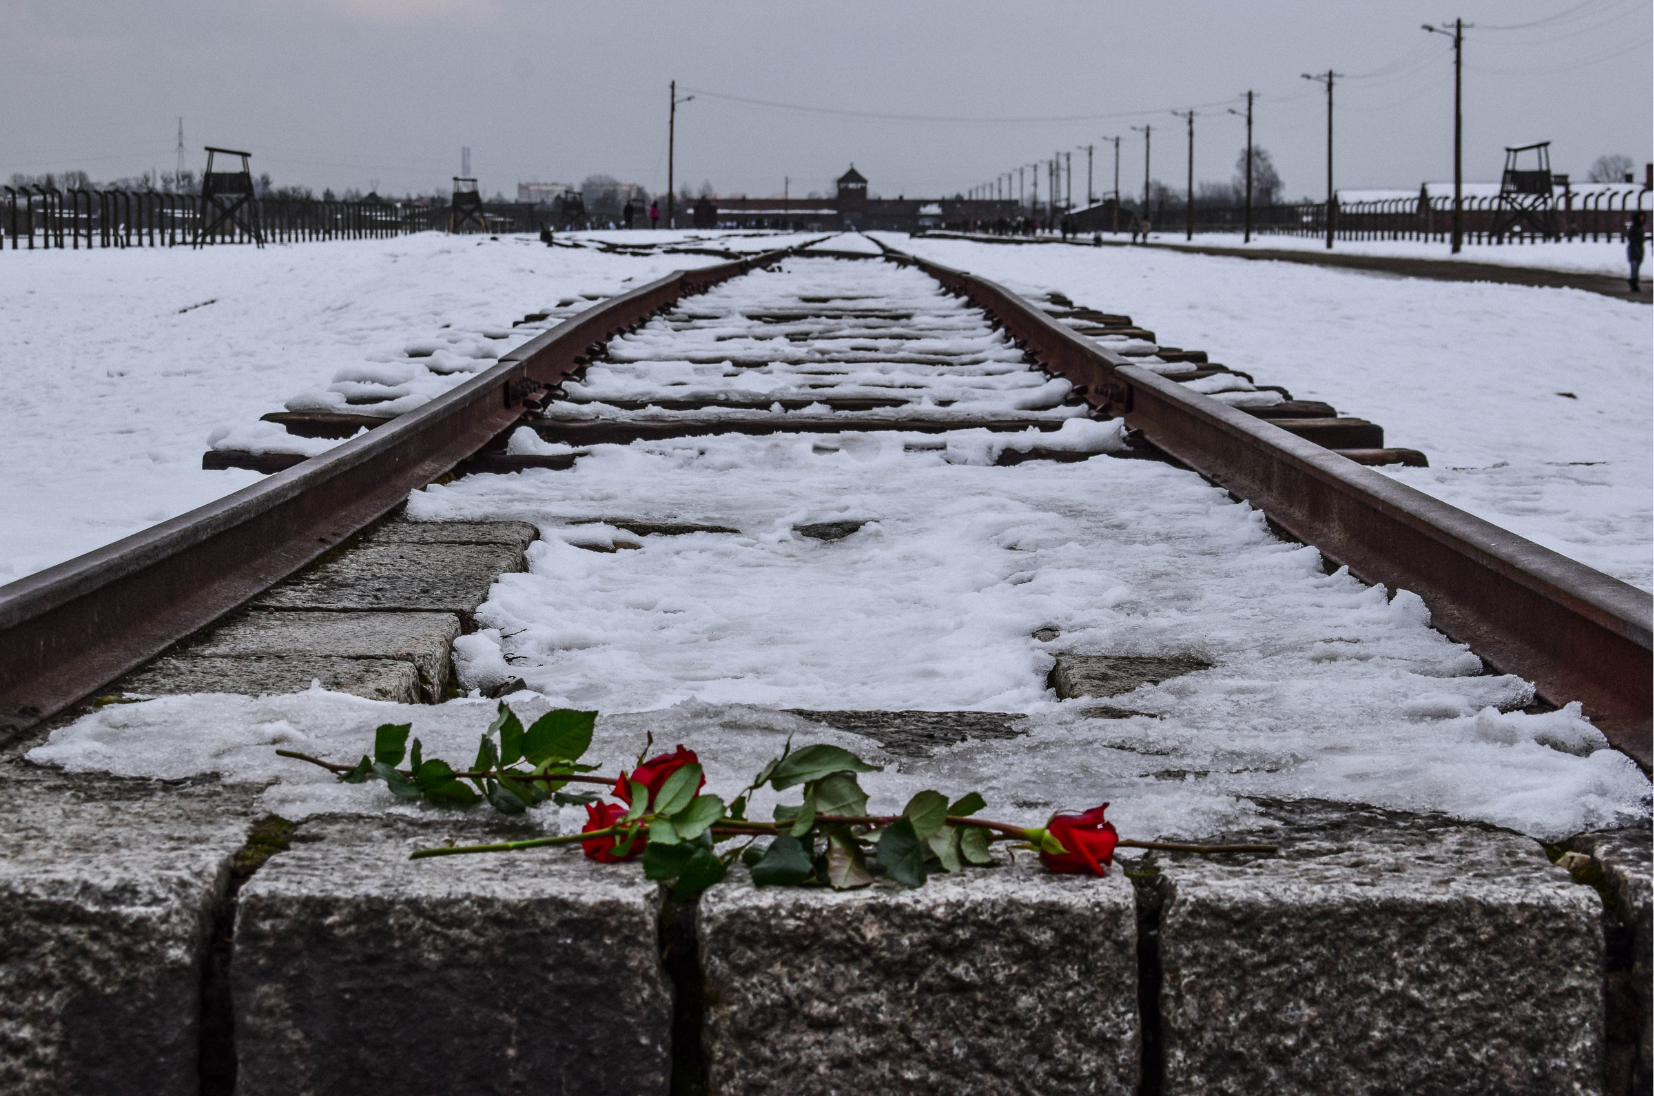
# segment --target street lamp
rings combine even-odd
[[[1422,25],[1427,32],[1442,34],[1452,38],[1455,56],[1454,135],[1454,193],[1452,219],[1452,254],[1460,253],[1462,242],[1462,49],[1464,27],[1473,25],[1456,18],[1453,31],[1449,31],[1429,25]]]
[[[674,167],[675,145],[675,113],[677,104],[693,100],[696,96],[677,97],[675,90],[675,79],[670,84],[668,179],[667,208],[667,224],[669,229],[674,227]]]

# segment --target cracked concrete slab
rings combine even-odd
[[[1039,1093],[1135,1094],[1140,1070],[1135,909],[1132,885],[1118,871],[1103,879],[1048,874],[1027,859],[1015,866],[933,876],[921,889],[903,889],[887,881],[858,891],[752,886],[741,867],[700,899],[698,951],[707,986],[704,1037],[711,1090],[729,1096],[754,1093],[891,1095],[933,1091],[958,1096]]]
[[[531,523],[512,521],[478,522],[420,522],[398,519],[385,522],[371,531],[362,543],[370,545],[413,544],[495,544],[512,546],[522,550],[538,538],[538,528]]]
[[[141,696],[179,695],[193,693],[230,693],[254,696],[303,692],[318,680],[324,688],[376,700],[413,704],[426,700],[418,669],[412,663],[390,658],[354,658],[319,656],[277,656],[211,657],[184,655],[160,657],[114,684],[113,692]]]
[[[1510,1094],[1600,1093],[1603,1063],[1603,940],[1597,895],[1551,863],[1538,843],[1522,835],[1447,818],[1327,803],[1259,801],[1264,817],[1281,825],[1217,839],[1279,841],[1281,855],[1208,857],[1159,853],[1161,1011],[1166,1096],[1215,1093],[1340,1094],[1496,1092]]]
[[[1134,656],[1061,653],[1055,656],[1056,664],[1051,674],[1051,684],[1059,698],[1106,697],[1128,693],[1145,684],[1155,684],[1189,673],[1210,668],[1211,664],[1193,656]]]
[[[21,1096],[98,1093],[168,1096],[197,1091],[203,967],[214,910],[225,890],[232,860],[247,838],[255,817],[252,794],[211,784],[182,785],[91,777],[66,779],[34,771],[19,778],[7,772],[0,804],[0,1034],[0,1091]]]
[[[407,1092],[411,1082],[430,1092],[664,1093],[669,1089],[672,1000],[659,952],[660,889],[631,864],[600,866],[575,847],[409,861],[408,852],[458,836],[462,842],[531,835],[537,828],[451,819],[323,818],[305,823],[304,842],[273,858],[239,893],[233,978],[240,1096],[285,1096],[297,1092],[354,1096]]]
[[[455,613],[468,621],[487,596],[498,575],[525,570],[524,550],[514,544],[394,543],[365,545],[345,551],[279,584],[255,600],[254,608],[325,610],[433,611]]]

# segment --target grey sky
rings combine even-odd
[[[1299,74],[1336,68],[1337,184],[1407,187],[1451,176],[1451,42],[1419,28],[1457,15],[1488,28],[1549,20],[1525,29],[1468,31],[1465,74],[1467,179],[1497,179],[1503,146],[1551,139],[1555,169],[1580,177],[1599,153],[1626,153],[1640,166],[1652,157],[1651,8],[1646,0],[1437,0],[1118,3],[842,0],[833,3],[680,1],[542,3],[512,0],[0,0],[0,176],[82,168],[99,180],[173,167],[176,117],[183,115],[190,168],[200,170],[204,143],[249,149],[278,183],[400,191],[446,188],[466,144],[487,194],[529,179],[575,181],[599,171],[658,189],[665,186],[667,85],[849,112],[972,119],[1139,114],[1063,121],[927,121],[860,117],[753,106],[703,94],[679,109],[677,180],[752,195],[826,189],[852,159],[881,196],[948,194],[1080,144],[1097,143],[1097,189],[1112,185],[1113,155],[1102,136],[1122,133],[1122,189],[1141,187],[1143,140],[1130,126],[1153,124],[1153,175],[1177,187],[1186,175],[1186,128],[1169,110],[1196,106],[1196,179],[1227,179],[1245,135],[1241,120],[1224,112],[1248,88],[1258,91],[1256,141],[1271,150],[1291,198],[1324,189],[1325,93]],[[1084,152],[1074,153],[1075,196],[1084,190]]]

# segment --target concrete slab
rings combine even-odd
[[[438,1093],[585,1093],[621,1096],[667,1092],[670,1070],[671,991],[661,968],[658,938],[659,890],[634,865],[600,865],[585,859],[577,848],[408,861],[409,850],[449,840],[486,840],[490,828],[462,818],[433,821],[334,818],[305,823],[302,843],[273,859],[239,892],[233,972],[240,1096],[405,1093],[411,1088]]]
[[[522,550],[539,537],[537,527],[530,523],[513,521],[481,522],[419,522],[398,519],[384,522],[363,539],[363,543],[374,545],[401,544],[493,544],[510,545]]]
[[[1654,1004],[1651,1000],[1654,978],[1654,920],[1651,916],[1651,892],[1654,888],[1654,843],[1648,828],[1587,833],[1570,839],[1564,846],[1589,857],[1595,872],[1574,871],[1576,880],[1599,887],[1605,899],[1605,929],[1610,935],[1608,983],[1608,1021],[1610,1028],[1609,1092],[1617,1096],[1623,1093],[1646,1094],[1654,1084]]]
[[[514,544],[415,543],[411,544],[370,544],[352,548],[324,561],[264,593],[252,604],[256,608],[360,611],[365,610],[431,611],[455,613],[468,622],[477,607],[487,598],[493,582],[500,574],[525,570],[524,552]]]
[[[231,693],[254,696],[302,692],[318,679],[325,688],[377,700],[414,704],[425,700],[418,670],[410,663],[394,659],[293,656],[202,657],[187,655],[163,656],[114,684],[113,691],[130,695],[153,696],[209,692]]]
[[[1600,1093],[1603,1064],[1603,941],[1597,896],[1550,863],[1539,844],[1520,835],[1450,819],[1312,802],[1259,804],[1284,827],[1270,835],[1284,850],[1278,857],[1171,857],[1161,860],[1160,999],[1166,1096],[1223,1093],[1319,1094],[1438,1093]]]
[[[1210,664],[1194,656],[1145,656],[1099,655],[1063,653],[1055,656],[1056,664],[1051,674],[1051,684],[1059,698],[1104,697],[1125,694],[1145,684],[1153,684],[1196,671],[1210,668]]]
[[[203,974],[214,910],[226,886],[231,862],[253,825],[252,796],[214,785],[183,786],[90,777],[14,779],[0,779],[0,955],[0,1091],[17,1096],[102,1093],[167,1096],[198,1091]]]
[[[965,711],[943,712],[905,710],[901,711],[821,710],[787,709],[792,713],[812,721],[873,738],[888,752],[908,757],[929,758],[938,750],[971,739],[1009,739],[1025,734],[1026,730],[1018,725],[1027,718],[1021,714]]]
[[[699,913],[699,951],[707,997],[703,1037],[712,1092],[890,1096],[927,1092],[964,1096],[993,1094],[1136,1093],[1140,1066],[1135,913],[1132,886],[1118,871],[1105,879],[1047,874],[1025,858],[1019,865],[931,878],[926,886],[908,891],[886,882],[858,892],[753,887],[738,866],[729,880],[702,896]]]
[[[315,655],[349,659],[389,659],[408,663],[417,671],[422,699],[432,703],[440,701],[449,676],[452,639],[460,634],[460,618],[450,613],[418,613],[266,611],[246,614],[212,630],[206,637],[188,647],[188,655],[198,658],[302,658]]]

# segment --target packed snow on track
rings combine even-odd
[[[1176,253],[1161,249],[992,244],[881,234],[892,245],[995,280],[1032,298],[1054,289],[1091,308],[1128,313],[1167,344],[1206,350],[1211,359],[1275,385],[1385,426],[1387,445],[1425,451],[1431,467],[1384,466],[1388,476],[1642,589],[1654,589],[1654,333],[1648,306],[1576,290],[1422,280],[1286,263]]]
[[[255,471],[202,471],[200,454],[209,447],[315,454],[339,442],[295,437],[259,416],[287,408],[395,415],[468,378],[547,325],[513,325],[528,313],[549,311],[553,322],[670,272],[724,261],[715,251],[760,251],[822,236],[641,232],[579,233],[548,249],[533,237],[471,237],[431,233],[385,240],[339,241],[248,247],[8,252],[0,263],[0,360],[4,361],[0,456],[9,472],[0,485],[0,585],[69,559],[262,480]],[[637,256],[606,251],[615,242],[674,246]]]
[[[1530,714],[1531,684],[1485,671],[1476,655],[1433,630],[1421,599],[1327,571],[1318,550],[1276,539],[1261,514],[1190,473],[1157,462],[1113,459],[1119,424],[1066,419],[1061,430],[1019,435],[963,426],[941,433],[860,430],[848,414],[805,408],[800,414],[844,417],[840,433],[706,436],[590,447],[571,470],[472,476],[412,493],[408,514],[415,520],[529,520],[541,530],[526,573],[503,575],[478,613],[482,628],[455,644],[461,685],[478,690],[520,677],[529,687],[507,698],[526,717],[559,706],[601,711],[592,757],[612,773],[646,747],[682,743],[700,752],[715,790],[738,789],[786,742],[834,741],[885,767],[865,779],[877,809],[895,809],[918,789],[982,790],[997,817],[1038,823],[1054,810],[1108,802],[1123,831],[1138,838],[1266,829],[1254,797],[1311,797],[1451,813],[1553,838],[1648,817],[1649,781],[1572,707]],[[915,272],[861,261],[789,260],[783,272],[733,280],[621,339],[572,393],[616,421],[649,394],[776,400],[807,385],[816,341],[787,339],[789,320],[775,324],[772,361],[737,372],[736,360],[764,350],[733,316],[779,311],[792,300],[848,301],[855,292],[902,301],[913,331],[850,362],[851,343],[832,349],[843,390],[918,388],[909,415],[1005,409],[1047,381],[1002,352],[1003,337]],[[172,778],[208,773],[261,785],[268,808],[289,818],[326,810],[403,810],[383,787],[340,785],[316,768],[275,757],[277,746],[353,762],[381,722],[411,722],[428,755],[467,761],[495,705],[477,694],[436,707],[400,707],[315,690],[287,697],[192,696],[110,706],[54,734],[28,756],[41,763]],[[1058,699],[1047,681],[1060,655],[1176,656],[1190,671],[1107,698]],[[842,712],[998,712],[989,730],[904,738],[842,716]],[[1063,437],[1084,462],[996,464],[1006,447],[1061,447]],[[972,360],[949,374],[921,360],[930,337]],[[549,829],[579,821],[574,811],[540,818]],[[644,524],[708,527],[665,536]],[[544,445],[525,429],[513,444]]]

